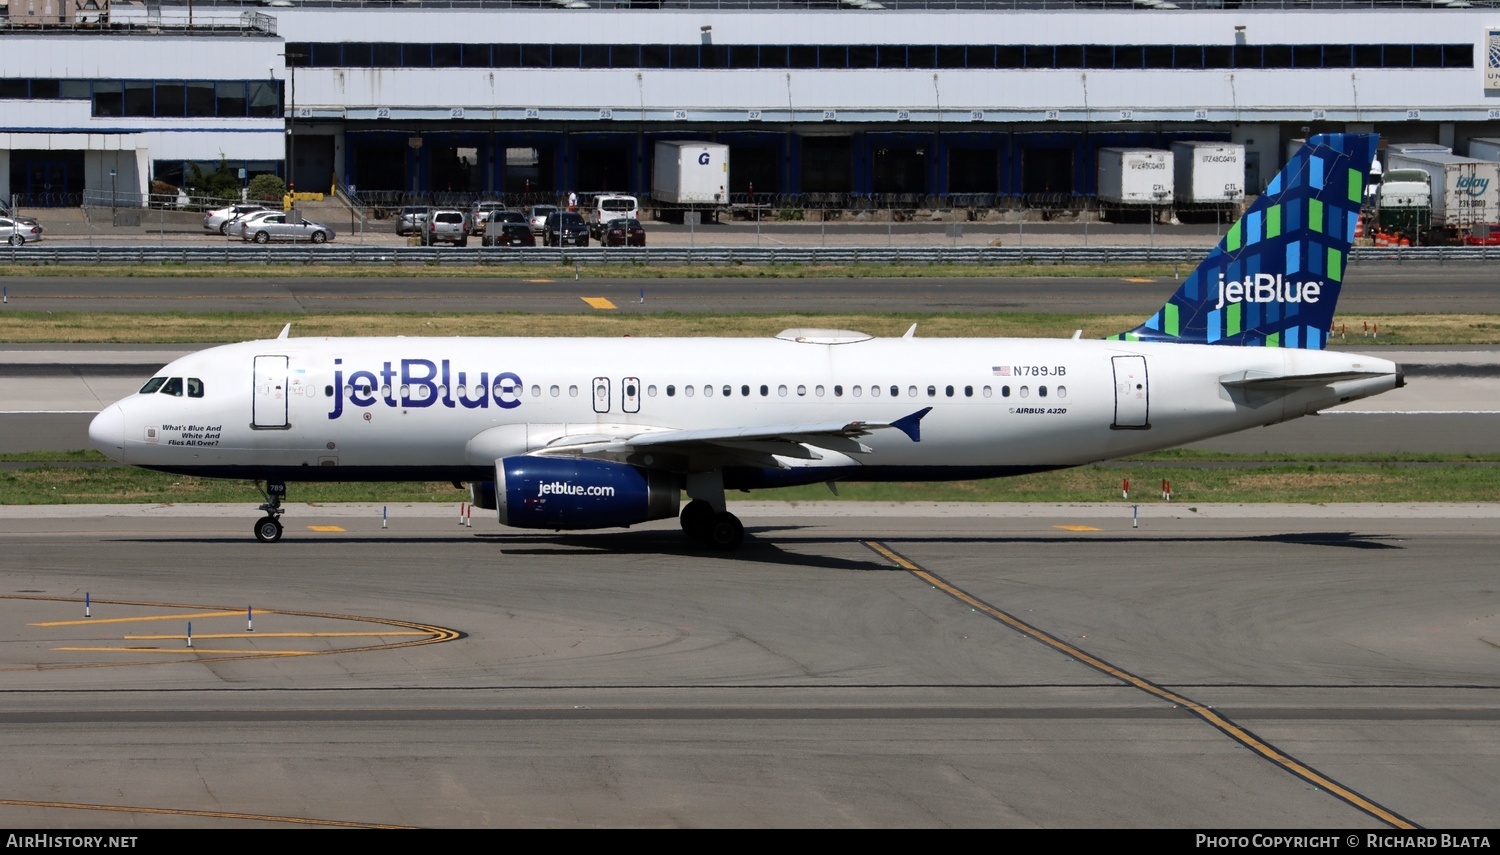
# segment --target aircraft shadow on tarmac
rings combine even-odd
[[[465,542],[504,548],[507,555],[565,556],[652,555],[704,559],[724,559],[740,562],[867,571],[887,571],[898,569],[883,559],[864,561],[788,552],[767,535],[798,530],[801,526],[748,527],[742,548],[727,552],[714,551],[688,541],[675,531],[638,531],[578,534],[544,534],[476,533],[469,541],[445,536],[387,534],[383,535],[297,538],[264,548],[272,552],[305,546],[355,546],[379,543],[451,545]],[[1363,549],[1403,549],[1402,538],[1343,531],[1243,535],[1158,536],[1149,534],[970,535],[966,536],[905,534],[886,537],[801,537],[792,542],[798,545],[847,545],[853,542],[876,541],[894,544],[1129,544],[1133,543],[1244,544],[1266,543]],[[218,544],[244,544],[243,537],[213,537],[119,538],[114,542]]]

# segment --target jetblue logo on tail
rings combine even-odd
[[[1222,309],[1229,303],[1264,303],[1275,302],[1288,303],[1317,303],[1323,287],[1322,281],[1296,282],[1286,281],[1281,273],[1274,275],[1262,273],[1243,281],[1226,281],[1222,273],[1219,278],[1217,308]]]
[[[1111,338],[1122,340],[1319,349],[1325,346],[1352,245],[1378,138],[1365,134],[1329,134],[1313,136],[1295,153],[1248,210],[1160,310],[1134,329]]]

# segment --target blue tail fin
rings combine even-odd
[[[1213,251],[1186,280],[1160,311],[1136,328],[1110,339],[1320,349],[1326,345],[1378,137],[1365,134],[1326,134],[1311,137]]]

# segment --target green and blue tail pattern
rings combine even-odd
[[[1378,137],[1366,134],[1325,134],[1311,137],[1162,309],[1133,330],[1109,337],[1118,340],[1322,349],[1326,344],[1354,236]]]

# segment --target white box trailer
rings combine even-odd
[[[1096,194],[1103,218],[1108,219],[1115,213],[1125,211],[1140,211],[1152,213],[1170,205],[1172,201],[1174,176],[1173,153],[1167,150],[1140,148],[1103,148],[1098,151]]]
[[[658,216],[678,221],[685,211],[710,212],[715,216],[729,205],[729,147],[724,144],[696,141],[657,141],[654,150],[651,198],[658,206]]]
[[[1500,138],[1474,138],[1469,141],[1468,156],[1478,160],[1493,161],[1500,162]]]
[[[1387,149],[1386,170],[1422,169],[1431,175],[1432,225],[1438,228],[1461,230],[1500,222],[1500,162],[1481,160],[1455,155],[1448,151],[1437,150],[1432,146],[1391,146]]]
[[[1237,212],[1245,198],[1245,146],[1237,143],[1204,141],[1173,141],[1171,145],[1174,170],[1174,204],[1180,218],[1184,212]]]

